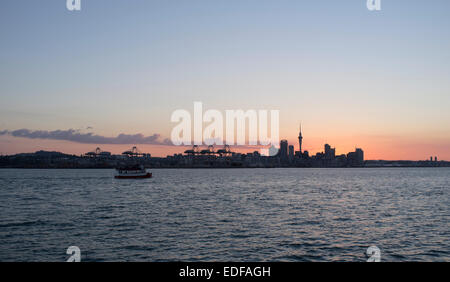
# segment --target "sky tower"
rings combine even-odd
[[[299,141],[299,150],[301,154],[302,152],[302,141],[303,137],[302,136],[302,129],[301,124],[300,122],[300,127],[298,139]]]

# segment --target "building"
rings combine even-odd
[[[309,157],[309,152],[305,150],[302,155],[304,158],[308,159]]]
[[[293,145],[289,145],[289,150],[288,152],[289,160],[293,160],[294,158],[294,147]]]
[[[364,162],[364,153],[362,149],[358,148],[357,147],[355,151],[356,155],[356,159],[359,165],[362,165]]]
[[[324,154],[324,158],[328,160],[334,160],[335,158],[335,148],[330,148],[332,147],[328,144],[325,144],[324,149],[325,153]]]
[[[362,149],[356,147],[355,152],[351,152],[347,154],[347,159],[349,167],[350,166],[362,166],[364,163],[364,153]]]
[[[280,147],[278,156],[279,156],[281,160],[287,160],[288,154],[288,141],[286,140],[281,140],[280,143]]]

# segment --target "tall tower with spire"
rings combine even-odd
[[[302,127],[300,122],[300,127],[298,139],[299,141],[299,150],[301,154],[302,152],[302,138],[303,140],[302,133]]]

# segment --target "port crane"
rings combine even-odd
[[[135,146],[134,145],[131,149],[123,152],[122,155],[125,155],[129,157],[150,157],[150,154],[144,153],[143,153]]]
[[[230,146],[228,145],[224,145],[223,149],[219,149],[216,153],[220,156],[222,157],[223,156],[230,156],[232,153],[230,149]]]
[[[97,147],[94,151],[89,152],[85,154],[85,156],[92,157],[107,156],[111,156],[111,153],[106,151],[103,151],[99,148],[101,147]]]
[[[229,145],[224,145],[224,147],[223,148],[216,151],[215,152],[214,147],[213,145],[209,145],[206,149],[200,150],[199,145],[195,145],[190,149],[183,152],[189,156],[204,155],[217,155],[222,157],[227,156],[231,156],[232,153]]]

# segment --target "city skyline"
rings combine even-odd
[[[296,146],[298,122],[302,121],[305,133],[304,148],[314,153],[322,150],[325,143],[333,144],[339,154],[353,151],[355,147],[363,148],[368,159],[400,159],[423,160],[436,155],[439,159],[450,160],[450,57],[449,2],[444,0],[428,1],[385,1],[382,11],[372,12],[367,10],[365,1],[237,1],[231,4],[218,1],[191,1],[187,3],[134,0],[114,3],[107,1],[87,1],[80,12],[67,11],[64,1],[17,1],[7,0],[0,3],[0,35],[3,39],[0,48],[0,92],[2,96],[0,107],[0,130],[59,131],[73,130],[113,139],[120,134],[169,137],[173,126],[169,117],[175,109],[190,109],[194,101],[203,101],[207,107],[223,111],[229,109],[280,109],[280,135]],[[113,152],[119,153],[135,144],[90,144],[51,139],[22,138],[4,134],[0,136],[0,153],[5,154],[51,150],[80,154],[99,146]],[[160,156],[181,151],[175,146],[136,144],[144,150]]]
[[[210,151],[215,153],[217,148],[219,153],[224,147],[228,147],[232,152],[240,154],[251,154],[256,153],[267,156],[283,156],[287,159],[291,159],[295,157],[305,158],[320,158],[324,157],[328,159],[334,159],[343,156],[348,156],[348,152],[353,152],[352,149],[346,152],[339,150],[327,143],[322,143],[322,149],[316,150],[309,150],[303,146],[303,142],[304,138],[301,123],[300,123],[297,143],[281,138],[276,146],[247,145],[220,145],[214,144],[209,146],[205,144],[199,145],[167,145],[163,142],[171,142],[167,139],[159,141],[162,144],[145,144],[135,143],[113,144],[103,144],[97,143],[96,148],[92,147],[93,143],[89,143],[79,144],[84,147],[91,146],[91,150],[73,152],[55,149],[56,148],[39,148],[39,150],[26,152],[27,151],[18,152],[10,154],[5,154],[0,151],[0,155],[11,155],[27,153],[34,153],[38,151],[57,152],[76,155],[93,156],[106,153],[108,155],[121,155],[136,149],[140,153],[154,157],[169,157],[194,152],[194,148],[198,147],[198,154],[202,151]],[[365,158],[373,160],[386,160],[390,161],[395,160],[428,161],[448,161],[435,155],[431,155],[420,159],[377,159]],[[363,154],[363,160],[365,152],[362,149],[355,145],[354,152]],[[149,151],[145,148],[154,148],[159,147],[160,151]],[[90,136],[96,139],[105,137],[94,136]],[[66,142],[73,143],[71,141],[57,140],[60,142]],[[264,155],[261,150],[265,148],[267,151]],[[145,139],[151,138],[143,136],[138,138]],[[136,145],[140,145],[139,147],[145,149],[139,150]],[[114,148],[112,151],[107,148]],[[129,145],[133,145],[131,150]],[[276,151],[272,150],[276,147]],[[157,139],[160,140],[159,136]]]

